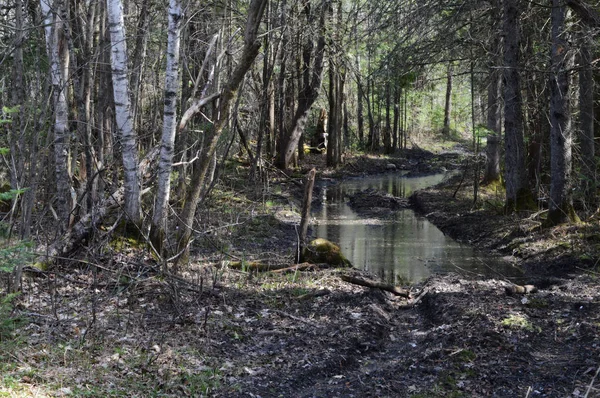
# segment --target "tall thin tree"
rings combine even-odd
[[[64,8],[63,2],[59,0],[41,0],[41,8],[43,13],[47,52],[50,63],[50,71],[53,94],[54,114],[54,152],[57,205],[57,213],[59,220],[59,233],[64,231],[69,227],[72,202],[71,189],[71,180],[68,169],[69,134],[67,92],[66,79],[69,73],[69,57],[63,29],[63,22],[60,13]]]
[[[176,132],[177,100],[179,93],[179,66],[181,29],[183,16],[182,11],[181,0],[170,0],[168,12],[168,30],[167,61],[165,77],[164,104],[164,117],[160,151],[158,174],[157,191],[150,233],[150,238],[156,250],[162,254],[166,228],[167,209],[170,193],[170,184]]]
[[[553,225],[564,222],[579,220],[573,209],[571,183],[572,139],[572,123],[570,105],[570,89],[568,68],[572,65],[573,56],[570,50],[565,23],[567,9],[561,0],[553,0],[551,13],[552,29],[551,70],[550,84],[551,92],[550,104],[551,146],[551,177],[550,202],[547,223]]]
[[[218,118],[210,128],[205,132],[204,145],[199,163],[195,168],[185,196],[185,204],[179,216],[179,222],[177,262],[187,259],[188,255],[194,217],[201,193],[204,188],[210,165],[215,154],[218,142],[228,122],[231,104],[239,87],[258,54],[261,44],[258,38],[258,31],[268,0],[252,0],[249,6],[244,37],[244,46],[237,65],[220,93]],[[181,131],[185,126],[186,121],[191,117],[187,110],[178,126]]]
[[[321,86],[324,66],[324,51],[326,42],[325,37],[325,27],[326,15],[330,8],[328,4],[327,0],[323,0],[321,5],[322,9],[319,21],[319,34],[316,47],[314,46],[313,37],[307,37],[305,43],[303,51],[303,84],[299,96],[298,106],[293,118],[291,131],[288,138],[281,141],[285,144],[281,145],[278,161],[278,166],[283,169],[289,168],[295,153],[298,147],[298,143],[303,132],[312,106],[318,97]],[[305,14],[308,22],[312,22],[313,16],[311,12],[309,0],[304,0],[303,3]],[[313,57],[312,68],[310,66],[310,61]]]
[[[122,0],[107,0],[107,6],[108,20],[111,39],[111,55],[112,77],[115,110],[116,128],[118,135],[121,140],[121,148],[124,173],[125,199],[124,209],[129,222],[139,226],[141,219],[141,200],[140,195],[141,189],[138,168],[137,136],[134,130],[131,110],[127,59],[127,51]]]
[[[519,0],[504,0],[503,34],[505,42],[504,55],[504,93],[505,115],[505,152],[506,212],[520,210],[526,207],[531,196],[527,183],[527,176],[525,167],[522,106],[522,99],[520,89],[519,60],[519,47],[520,43],[519,24],[520,10],[518,6]]]

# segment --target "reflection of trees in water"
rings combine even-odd
[[[326,202],[329,204],[335,204],[344,202],[345,191],[343,188],[342,184],[337,185],[326,188]]]
[[[473,259],[473,250],[469,247],[460,245],[444,236],[437,228],[424,219],[416,216],[411,210],[404,210],[393,214],[393,222],[381,225],[365,225],[363,220],[355,214],[346,203],[346,197],[364,189],[378,189],[396,196],[405,197],[415,190],[441,181],[441,176],[418,178],[402,178],[392,175],[386,175],[360,180],[351,180],[335,186],[324,188],[323,197],[325,201],[320,209],[314,215],[324,222],[315,228],[315,235],[328,239],[340,245],[344,254],[356,267],[369,271],[390,283],[396,281],[397,275],[415,282],[430,275],[432,271],[445,271],[455,269],[451,264],[455,263],[467,268],[476,266],[479,259]],[[392,213],[385,221],[392,221]],[[327,220],[334,220],[330,225]]]

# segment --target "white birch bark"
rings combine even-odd
[[[124,209],[131,222],[139,226],[141,218],[140,195],[140,186],[138,170],[137,138],[133,126],[129,93],[129,85],[127,61],[127,50],[125,36],[125,31],[122,0],[107,0],[108,19],[111,41],[111,63],[117,135],[121,139],[122,157],[124,173],[125,202]]]
[[[64,40],[63,23],[59,14],[62,4],[59,0],[40,0],[43,15],[46,40],[46,47],[50,65],[50,73],[53,90],[53,100],[55,116],[54,125],[54,143],[55,171],[57,202],[57,214],[59,218],[59,232],[63,232],[68,227],[71,208],[71,181],[68,170],[69,133],[68,128],[68,109],[66,93],[66,77],[68,73],[69,58],[66,44]]]
[[[171,174],[177,124],[176,120],[177,102],[179,87],[179,69],[180,47],[181,27],[183,18],[182,13],[181,0],[170,0],[168,14],[168,37],[164,100],[164,114],[163,129],[161,141],[157,193],[152,222],[151,238],[157,250],[162,251],[162,242],[164,238],[166,223],[166,211],[170,195],[170,174]]]

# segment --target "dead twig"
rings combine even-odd
[[[331,293],[331,291],[327,289],[324,289],[313,292],[301,295],[297,297],[297,300],[306,300],[327,295]]]
[[[309,320],[304,318],[298,317],[280,310],[272,310],[273,312],[286,317],[309,325],[314,327],[318,327],[318,325],[312,321]]]
[[[410,309],[412,308],[422,300],[425,295],[429,292],[429,288],[425,287],[421,291],[418,296],[411,300],[407,303],[398,307],[400,309]]]
[[[598,375],[600,371],[600,366],[599,366],[588,387],[586,391],[584,398],[587,398],[589,394]]]
[[[410,292],[406,290],[396,287],[396,286],[357,277],[346,275],[341,275],[340,277],[343,281],[354,284],[366,287],[379,289],[393,293],[395,295],[403,297],[410,299]]]

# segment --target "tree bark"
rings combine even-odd
[[[312,37],[307,37],[303,51],[304,65],[304,83],[301,91],[299,95],[298,107],[294,115],[292,122],[292,128],[289,136],[282,146],[277,163],[278,167],[282,169],[288,169],[290,165],[309,116],[309,112],[312,106],[318,97],[323,75],[325,40],[325,23],[326,15],[329,10],[323,10],[320,17],[319,38],[313,54],[314,43]],[[309,1],[304,1],[306,18],[310,22],[312,18],[310,12]],[[309,66],[311,55],[314,59],[312,70]],[[327,7],[327,0],[322,0],[322,7]]]
[[[79,247],[83,242],[89,238],[110,212],[121,207],[124,203],[125,187],[121,186],[117,190],[113,192],[92,211],[82,216],[73,226],[68,232],[64,234],[51,245],[48,248],[46,255],[48,261],[52,261],[57,257],[65,257],[71,254],[71,252]],[[142,175],[148,172],[159,152],[158,148],[154,148],[148,152],[139,165],[139,169]]]
[[[500,161],[501,125],[501,109],[500,92],[502,85],[502,74],[498,68],[501,63],[500,55],[501,51],[501,43],[500,34],[494,34],[490,44],[488,65],[489,71],[488,75],[487,100],[487,128],[491,133],[488,137],[486,148],[486,164],[484,173],[483,184],[489,184],[493,182],[499,182],[501,179]],[[492,32],[496,33],[499,24],[496,22],[500,14],[500,0],[492,1],[491,16],[494,28]]]
[[[343,108],[344,86],[344,72],[342,67],[332,59],[330,62],[329,91],[329,97],[330,107],[327,132],[328,132],[327,141],[327,167],[337,167],[342,162],[343,140],[342,128],[343,126]]]
[[[141,221],[140,184],[138,170],[137,137],[134,130],[131,112],[128,72],[126,39],[123,12],[123,5],[121,0],[107,0],[108,20],[112,45],[111,54],[112,77],[116,124],[116,129],[121,140],[121,148],[124,173],[124,210],[129,222],[140,227]]]
[[[585,2],[578,0],[567,0],[566,3],[582,20],[587,26],[592,27],[596,27],[600,26],[600,12],[597,11]]]
[[[398,85],[394,85],[393,108],[393,116],[392,139],[392,147],[394,151],[399,148],[398,142],[399,134],[399,125],[400,111],[399,104],[401,92],[401,88],[398,87]]]
[[[80,183],[78,196],[83,203],[77,205],[84,213],[92,210],[97,198],[97,163],[92,142],[92,122],[91,124],[93,75],[92,66],[90,62],[94,50],[93,39],[96,17],[97,3],[91,3],[87,5],[87,9],[83,8],[84,4],[71,2],[71,15],[76,16],[70,20],[68,34],[70,57],[72,61],[73,79],[73,89],[75,102],[73,112],[76,116],[77,137],[83,142],[84,160],[79,168],[79,176]]]
[[[526,208],[531,197],[527,182],[524,154],[522,103],[520,88],[519,61],[519,15],[520,11],[517,5],[518,0],[504,0],[504,14],[503,29],[505,43],[504,56],[504,92],[505,114],[505,158],[506,168],[505,172],[506,188],[506,211],[510,212]]]
[[[444,117],[442,133],[447,137],[450,133],[450,123],[452,103],[451,98],[452,100],[452,81],[453,77],[452,73],[453,73],[452,63],[448,63],[447,70],[447,81],[445,98]]]
[[[299,238],[299,246],[298,255],[297,261],[300,261],[300,254],[303,250],[306,243],[306,239],[308,231],[312,198],[312,194],[315,180],[316,171],[313,167],[309,172],[305,180],[304,187],[304,195],[302,205],[302,210],[300,227]]]
[[[57,197],[58,233],[64,232],[69,227],[72,204],[71,179],[68,169],[69,135],[68,118],[67,89],[66,78],[69,74],[69,64],[68,47],[65,41],[63,21],[59,14],[64,6],[61,1],[41,0],[41,5],[44,21],[48,56],[50,64],[50,72],[53,91],[53,99],[55,116],[54,123],[54,153],[56,189]]]
[[[356,65],[357,95],[357,124],[359,144],[362,148],[364,144],[364,124],[363,103],[363,99],[364,95],[361,80],[360,73],[360,59],[357,54],[356,61]]]
[[[395,295],[410,299],[410,292],[406,290],[399,288],[395,286],[362,278],[350,276],[351,275],[341,275],[341,279],[346,282],[366,287],[379,289],[393,293]]]
[[[134,128],[138,128],[141,126],[140,119],[140,106],[142,90],[142,84],[143,72],[147,50],[149,18],[150,14],[149,6],[150,0],[143,0],[139,14],[139,19],[137,24],[135,46],[131,64],[132,66],[130,81],[130,86],[132,89],[132,117],[134,121]]]
[[[592,211],[596,210],[598,200],[596,196],[597,182],[595,151],[594,110],[594,91],[595,87],[591,62],[592,60],[590,48],[587,37],[581,37],[582,42],[579,54],[580,60],[579,83],[580,130],[581,166],[581,176],[583,192],[587,207]]]
[[[391,86],[390,79],[388,76],[385,86],[385,102],[385,117],[384,138],[383,137],[385,152],[387,154],[393,153],[392,139],[391,112]]]
[[[11,189],[16,190],[24,189],[25,184],[25,160],[26,155],[25,146],[26,123],[25,98],[26,92],[24,88],[24,67],[23,48],[25,37],[25,27],[23,11],[23,4],[22,0],[15,0],[15,32],[13,58],[12,82],[10,106],[19,108],[13,113],[12,122],[8,130],[8,143],[10,151],[10,161],[9,168]],[[11,226],[16,212],[19,198],[15,197],[12,204],[9,218]],[[29,225],[21,225],[21,231],[29,231]]]
[[[494,182],[500,181],[500,149],[501,136],[499,102],[498,94],[500,82],[497,70],[492,68],[489,75],[490,79],[488,89],[488,102],[487,129],[492,133],[487,137],[486,154],[486,166],[482,184],[488,184]]]
[[[179,231],[176,263],[185,261],[189,254],[189,245],[195,213],[201,193],[203,189],[212,158],[215,154],[218,141],[228,121],[231,103],[246,73],[250,68],[259,51],[260,43],[257,39],[258,29],[268,0],[252,0],[249,8],[244,39],[244,47],[239,61],[228,82],[220,94],[219,117],[205,134],[204,146],[198,166],[196,166],[186,193],[185,204],[179,218]]]
[[[566,8],[560,0],[552,0],[553,7],[551,12],[552,28],[552,63],[550,83],[551,93],[550,107],[551,143],[551,177],[550,202],[547,222],[550,226],[569,221],[577,221],[578,219],[573,208],[571,184],[572,134],[571,112],[569,103],[570,93],[568,69],[572,60],[565,26]]]
[[[163,244],[166,232],[167,211],[170,194],[172,165],[173,161],[176,131],[177,105],[177,100],[179,93],[179,65],[181,30],[183,15],[181,0],[170,0],[168,12],[168,32],[167,61],[165,77],[164,106],[164,118],[160,149],[160,156],[158,170],[157,190],[150,233],[150,239],[155,249],[161,256],[163,253]]]

